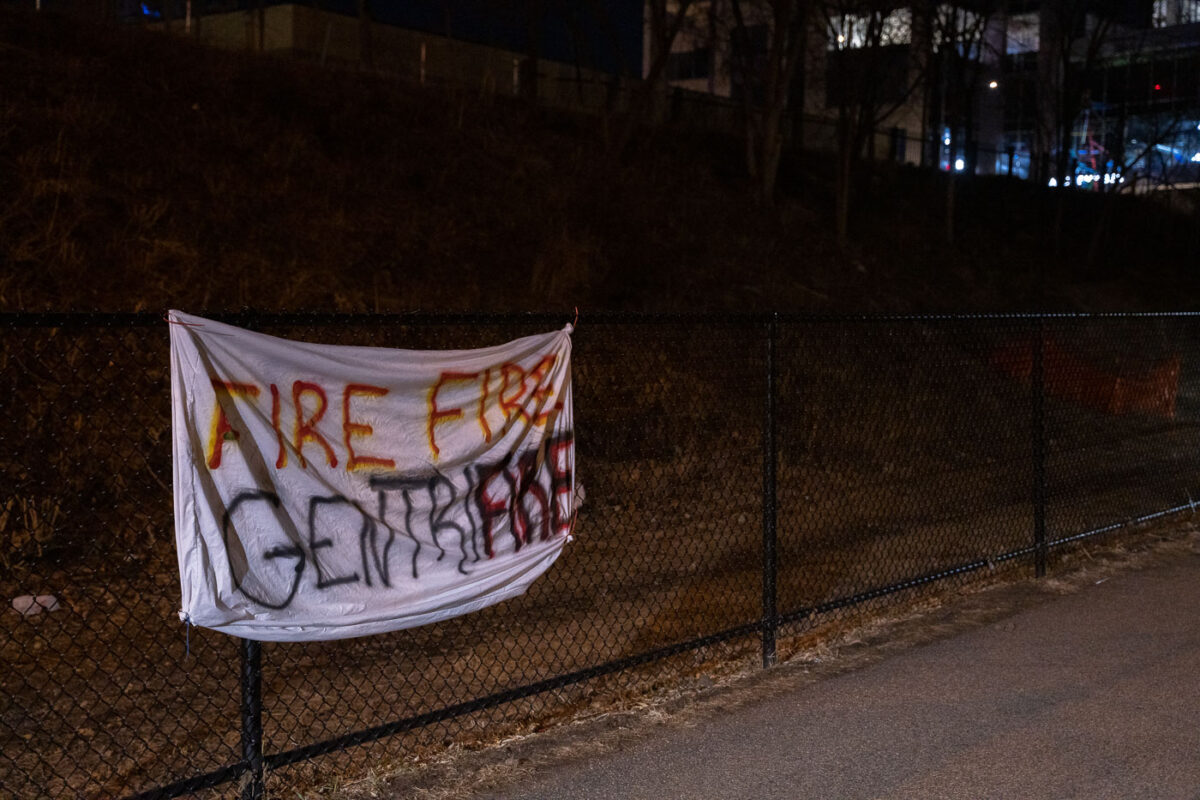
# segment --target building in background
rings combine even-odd
[[[1097,2],[1093,0],[1058,0],[1009,11],[1005,41],[1004,64],[1006,87],[1005,134],[1014,174],[1056,185],[1093,186],[1129,182],[1142,187],[1194,185],[1200,173],[1200,4],[1197,0],[1156,0],[1152,2]]]
[[[594,112],[626,108],[638,77],[661,87],[654,118],[745,136],[783,104],[780,126],[786,146],[972,174],[1006,174],[1054,185],[1092,188],[1193,186],[1200,183],[1200,0],[967,0],[896,3],[891,0],[418,0],[316,0],[302,4],[248,0],[40,0],[42,8],[74,10],[76,5],[182,32],[220,46],[286,53],[326,63],[351,63],[421,81],[522,96],[548,105]],[[780,69],[780,19],[790,26],[795,69]]]
[[[867,118],[876,132],[864,141],[864,157],[935,167],[946,171],[1007,174],[1063,186],[1094,187],[1135,182],[1143,186],[1194,185],[1200,172],[1200,0],[962,0],[956,3],[897,4],[857,0],[823,0],[808,3],[804,54],[789,95],[790,137],[807,148],[834,150],[849,107]],[[691,103],[700,92],[726,101],[735,110],[761,92],[761,77],[771,53],[773,4],[743,0],[698,0],[688,4],[667,64],[667,81]],[[650,53],[647,49],[642,69],[649,70]]]
[[[118,17],[184,33],[218,46],[288,54],[325,63],[353,64],[413,79],[527,97],[550,105],[594,110],[615,104],[622,88],[641,74],[642,0],[412,0],[313,0],[303,3],[246,0],[119,0]],[[87,0],[44,0],[51,8]]]

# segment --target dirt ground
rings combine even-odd
[[[453,706],[740,626],[753,626],[761,617],[763,496],[762,363],[752,358],[760,332],[734,326],[594,326],[577,334],[579,469],[588,493],[575,540],[558,564],[523,597],[445,624],[347,642],[264,645],[264,749],[268,756]],[[3,372],[7,394],[24,413],[0,421],[0,437],[11,449],[0,468],[21,501],[62,510],[45,555],[0,578],[3,596],[55,593],[62,609],[35,617],[0,613],[0,797],[124,797],[239,761],[238,648],[232,639],[179,624],[171,523],[163,334],[145,330],[30,331],[10,350],[39,370],[33,384]],[[991,367],[987,356],[1018,327],[928,324],[792,327],[781,340],[778,503],[779,611],[851,604],[784,627],[785,647],[802,647],[809,632],[845,630],[985,575],[1029,566],[1000,557],[1030,547],[1032,527],[1029,388]],[[1198,386],[1187,360],[1176,419],[1109,413],[1060,401],[1047,403],[1048,538],[1127,524],[1134,513],[1184,507],[1197,492]],[[375,742],[269,772],[269,788],[285,795],[459,748],[473,747],[568,719],[711,683],[757,663],[757,637],[753,632],[650,664],[431,723]],[[1094,331],[1113,352],[1187,345],[1189,335],[1144,325],[1122,333],[1110,325],[1076,331],[1081,351]],[[339,328],[340,336],[391,345],[401,332],[363,324],[371,333]],[[109,385],[121,374],[121,414],[91,387]],[[917,583],[965,565],[973,571],[923,588]],[[862,602],[862,595],[908,584],[898,595]],[[28,516],[5,530],[26,537]]]
[[[604,158],[594,122],[305,66],[201,50],[182,42],[0,8],[0,140],[0,229],[0,254],[15,266],[0,276],[0,309],[157,309],[491,310],[583,307],[576,338],[580,465],[591,498],[574,548],[529,595],[466,620],[351,644],[264,647],[265,749],[270,755],[759,619],[762,506],[763,331],[715,324],[592,325],[588,310],[1024,309],[1038,275],[1049,275],[1048,307],[1176,307],[1194,279],[1195,226],[1140,201],[1110,234],[1109,282],[1077,284],[1078,258],[1050,259],[1093,241],[1090,225],[1053,244],[1037,231],[1061,197],[1010,182],[982,182],[960,194],[961,245],[941,247],[937,187],[906,173],[880,174],[861,216],[862,243],[844,253],[829,239],[821,164],[801,161],[779,214],[763,214],[726,170],[738,146],[669,137],[620,169]],[[101,321],[90,327],[5,329],[0,355],[0,600],[50,592],[61,609],[31,618],[0,612],[0,798],[120,798],[239,760],[237,643],[177,622],[178,586],[172,549],[165,327],[125,327]],[[784,326],[778,345],[780,404],[780,608],[817,606],[1025,545],[1031,527],[1028,387],[991,363],[1027,323]],[[1178,419],[1167,422],[1048,404],[1050,535],[1127,522],[1129,512],[1179,506],[1195,485],[1200,389],[1185,358]],[[271,790],[284,796],[413,758],[428,760],[581,714],[599,715],[723,681],[757,662],[753,635],[411,731],[271,774]],[[366,320],[300,331],[318,341],[395,346],[477,346],[509,339],[512,326],[414,329]],[[1113,360],[1156,362],[1190,341],[1190,329],[1109,321],[1078,336],[1079,351]],[[832,615],[830,631],[893,607],[882,601]],[[1066,218],[1088,220],[1093,198],[1071,196]],[[784,631],[802,645],[809,623]]]

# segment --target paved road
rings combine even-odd
[[[1114,575],[1075,594],[1059,596],[984,627],[894,655],[863,669],[787,690],[686,726],[665,726],[622,751],[541,768],[518,785],[479,795],[502,800],[696,799],[849,798],[1182,798],[1200,800],[1200,553],[1184,552],[1153,567]]]

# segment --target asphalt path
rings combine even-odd
[[[1088,581],[1075,593],[1052,596],[976,628],[896,653],[862,668],[815,682],[805,681],[683,725],[663,725],[623,749],[541,765],[511,784],[473,795],[501,800],[574,800],[828,798],[1178,798],[1200,800],[1200,554],[1193,548],[1143,568]]]

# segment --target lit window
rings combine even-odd
[[[957,50],[961,56],[974,59],[979,57],[979,46],[983,39],[987,20],[985,16],[955,5],[944,4],[937,6],[935,23],[935,46],[939,51],[942,47],[950,46]]]
[[[911,11],[907,8],[893,10],[886,15],[874,14],[857,15],[852,13],[830,18],[831,34],[828,45],[829,49],[858,49],[870,46],[908,45],[911,41]]]
[[[1008,18],[1005,53],[1009,55],[1014,55],[1038,51],[1040,45],[1039,34],[1039,21],[1037,12],[1015,15]]]
[[[1200,0],[1155,0],[1152,13],[1152,27],[1165,27],[1200,22]]]
[[[1168,0],[1157,0],[1153,3],[1152,18],[1152,27],[1163,27],[1169,24],[1168,20],[1169,16],[1169,4]]]

